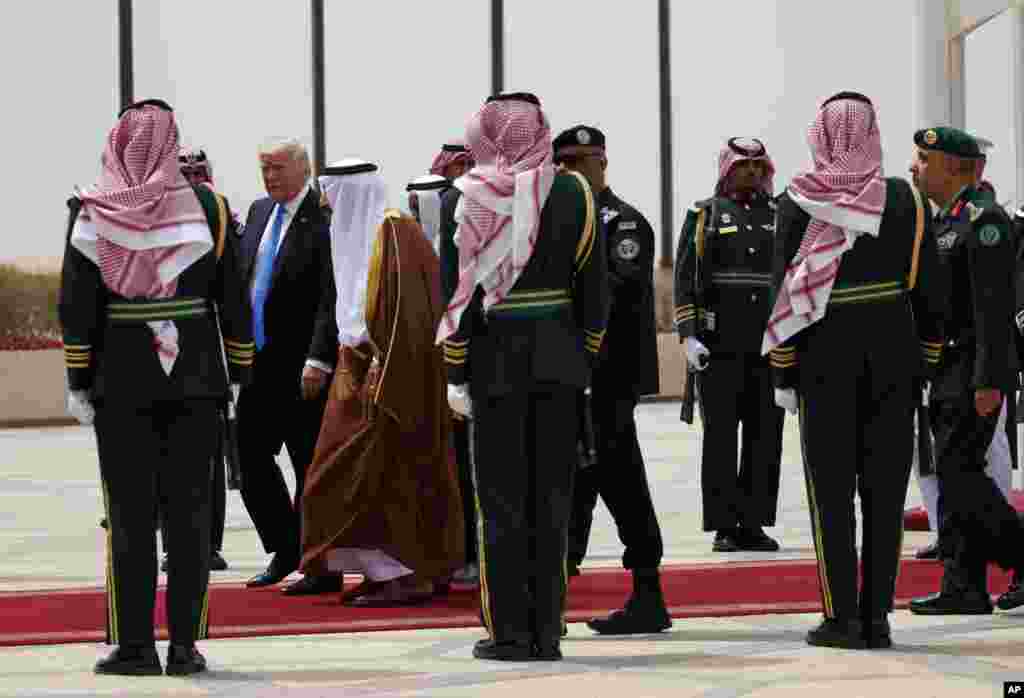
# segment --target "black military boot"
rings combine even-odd
[[[136,676],[147,676],[162,675],[163,672],[155,646],[118,646],[105,658],[100,660],[95,664],[94,673],[101,674]]]
[[[807,633],[806,640],[807,644],[814,646],[848,649],[863,649],[867,647],[862,624],[859,619],[841,619],[825,618],[818,626]]]
[[[181,645],[171,644],[168,651],[166,671],[167,676],[185,676],[206,671],[207,667],[206,661],[202,654],[196,649],[195,645]]]
[[[891,630],[886,614],[862,619],[862,632],[867,648],[874,649],[884,649],[892,647]]]
[[[957,564],[953,559],[945,559],[942,582],[939,593],[926,597],[912,600],[909,605],[911,613],[922,615],[987,615],[993,612],[992,603],[984,583],[984,563],[981,563],[981,574],[976,568],[976,564],[967,565]]]
[[[657,568],[633,569],[633,591],[623,608],[615,611],[605,618],[595,618],[587,622],[589,628],[600,634],[612,635],[657,633],[671,627],[672,622],[664,602]]]
[[[532,643],[509,641],[497,642],[488,638],[476,642],[473,651],[473,656],[478,659],[505,661],[529,661],[534,658],[535,649]]]

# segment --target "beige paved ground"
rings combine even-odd
[[[90,674],[91,665],[104,649],[99,644],[0,649],[0,696],[382,696],[405,695],[468,696],[705,696],[719,698],[738,696],[1001,696],[1003,680],[1024,680],[1024,614],[929,620],[901,611],[892,616],[897,647],[888,652],[846,652],[806,647],[802,634],[817,620],[813,615],[762,616],[677,621],[673,630],[658,637],[618,640],[592,637],[584,625],[573,625],[563,648],[567,660],[551,665],[508,665],[473,661],[468,655],[479,630],[421,631],[207,641],[203,647],[213,670],[200,680],[99,678]],[[101,583],[102,538],[96,525],[101,509],[94,442],[88,429],[0,430],[0,482],[4,504],[0,511],[0,590],[49,588]],[[765,557],[754,554],[726,556],[711,553],[709,535],[701,533],[697,459],[700,432],[677,422],[678,403],[642,405],[638,412],[641,436],[666,544],[666,561],[719,561]],[[795,425],[788,420],[777,534],[784,550],[773,557],[809,557],[811,552]],[[216,579],[243,579],[261,570],[267,561],[236,492],[229,495],[225,554],[233,568]],[[599,510],[588,565],[618,565],[621,551],[607,513]],[[928,533],[908,533],[905,542],[908,553],[928,541]],[[919,502],[913,484],[907,505]]]

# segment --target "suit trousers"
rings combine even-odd
[[[775,404],[773,378],[767,358],[756,354],[721,354],[713,356],[709,366],[697,376],[698,397],[703,429],[701,480],[703,511],[703,530],[708,531],[731,530],[739,526],[771,526],[775,525],[780,478],[784,411]],[[742,422],[742,442],[738,450],[738,430]]]
[[[97,404],[95,424],[108,525],[107,596],[107,643],[128,646],[147,646],[154,642],[153,620],[157,580],[156,530],[158,505],[165,522],[165,544],[168,554],[167,621],[171,643],[187,645],[206,637],[210,551],[210,499],[213,476],[211,464],[218,437],[215,400],[185,400],[140,407]]]
[[[579,566],[585,557],[597,499],[600,495],[616,526],[620,540],[625,548],[621,564],[627,569],[658,568],[663,554],[662,536],[653,505],[644,462],[638,439],[635,418],[636,396],[596,382],[592,387],[592,408],[598,463],[577,471],[573,487],[573,504],[569,530],[568,561]]]
[[[287,376],[269,374],[268,366],[260,366],[257,353],[253,381],[241,391],[237,415],[238,441],[242,480],[241,491],[242,499],[259,535],[265,551],[279,554],[297,564],[300,556],[301,538],[301,504],[306,474],[312,461],[326,403],[327,390],[313,400],[303,400],[300,391],[300,372]],[[285,479],[275,459],[283,444],[287,448],[295,477],[296,486],[294,498],[290,497]]]
[[[477,510],[475,502],[475,488],[473,480],[473,472],[472,457],[469,440],[472,429],[469,421],[462,419],[454,419],[452,423],[452,436],[454,444],[456,463],[458,470],[461,496],[463,505],[466,559],[467,564],[478,562],[477,539]]]
[[[542,383],[528,390],[499,396],[474,396],[474,449],[477,457],[475,471],[480,517],[479,551],[482,611],[488,631],[495,641],[555,643],[560,637],[566,588],[565,557],[576,446],[576,422],[577,388]]]

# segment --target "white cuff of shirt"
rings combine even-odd
[[[306,366],[310,366],[318,369],[324,372],[329,374],[333,373],[333,368],[324,362],[314,359],[308,358],[305,363]]]

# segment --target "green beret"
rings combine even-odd
[[[955,156],[965,158],[979,158],[984,155],[976,139],[962,130],[950,127],[935,127],[917,131],[914,135],[914,143],[922,149],[939,151]]]

